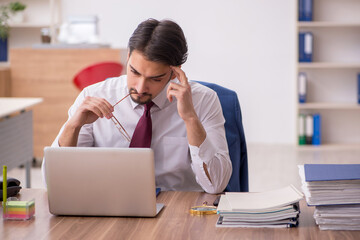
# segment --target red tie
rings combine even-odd
[[[137,125],[134,131],[129,147],[134,148],[150,148],[151,144],[152,132],[152,124],[150,111],[151,107],[155,104],[152,102],[146,104],[144,108],[144,112]]]

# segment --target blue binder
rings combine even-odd
[[[307,90],[307,77],[306,73],[302,72],[301,71],[298,75],[298,87],[299,103],[304,103],[306,102]]]
[[[160,193],[161,192],[161,188],[156,188],[156,195],[157,197]]]
[[[312,21],[313,17],[313,0],[299,0],[299,21]]]
[[[360,179],[360,164],[304,164],[305,176],[305,182],[318,181],[323,181],[356,180]]]
[[[313,117],[313,124],[314,122],[313,133],[312,144],[315,145],[320,145],[321,143],[321,115],[319,114],[314,114]]]
[[[358,99],[358,104],[360,104],[360,74],[359,72],[358,77],[357,86],[358,96],[357,101]]]
[[[5,61],[5,63],[8,59],[8,39],[2,39],[0,36],[0,62],[3,61]]]
[[[313,34],[310,32],[300,32],[299,35],[299,62],[312,62],[313,52]]]

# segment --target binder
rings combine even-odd
[[[0,62],[6,62],[8,59],[8,40],[7,38],[3,39],[0,36]]]
[[[360,164],[304,164],[305,176],[305,182],[319,181],[352,180],[360,180]]]
[[[358,91],[357,96],[358,96],[357,99],[359,105],[360,103],[360,73],[359,72],[358,77],[357,81],[358,79],[357,84],[357,93]]]
[[[299,17],[299,21],[312,21],[313,19],[313,0],[299,0]]]
[[[311,115],[307,115],[306,118],[305,128],[306,144],[310,144],[310,145],[312,144],[313,132],[313,116]]]
[[[300,114],[299,117],[299,131],[298,135],[299,139],[299,145],[304,145],[306,144],[305,129],[305,116],[304,114]]]
[[[156,195],[157,197],[160,193],[161,192],[161,188],[156,188]]]
[[[307,77],[306,73],[302,72],[300,72],[298,76],[298,89],[299,99],[299,103],[305,103],[306,101],[307,83]]]
[[[299,62],[312,62],[313,56],[313,34],[310,32],[300,32],[299,35]]]
[[[312,144],[315,145],[320,145],[321,143],[321,115],[319,114],[314,114],[313,117],[313,133]]]

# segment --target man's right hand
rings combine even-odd
[[[102,98],[95,97],[91,97],[87,96],[77,110],[73,116],[69,121],[72,125],[77,127],[81,127],[85,124],[89,124],[95,122],[99,117],[101,118],[105,117],[109,120],[112,116],[112,111],[113,113],[114,109],[110,103],[106,100]]]
[[[88,124],[95,122],[99,118],[107,117],[105,118],[109,119],[112,117],[112,113],[114,109],[110,103],[106,100],[102,98],[94,97],[87,96],[78,108],[73,116],[69,119],[64,128],[64,130],[60,136],[58,142],[60,146],[76,146],[78,137],[80,130],[83,125]]]

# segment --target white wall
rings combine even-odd
[[[129,1],[111,0],[62,0],[62,6],[63,20],[69,15],[84,15],[95,14],[99,16],[100,36],[103,41],[109,43],[114,47],[126,48],[129,37],[140,22],[148,18],[162,19],[167,18],[175,20],[183,29],[188,41],[189,51],[189,58],[183,67],[189,78],[216,83],[232,89],[237,92],[242,109],[246,138],[249,143],[295,143],[296,137],[295,105],[296,101],[295,90],[295,74],[296,40],[295,25],[296,17],[296,0],[215,0],[185,0],[181,1],[161,0],[150,1],[146,0]]]

